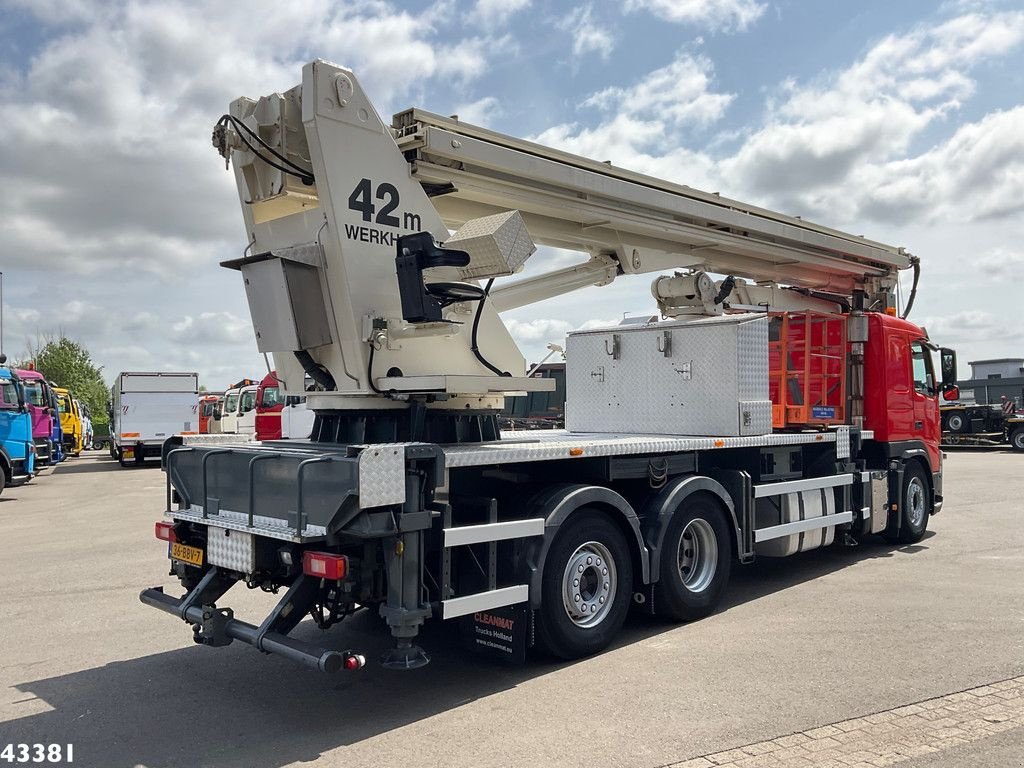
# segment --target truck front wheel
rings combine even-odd
[[[593,508],[575,512],[560,528],[545,560],[541,586],[541,605],[538,612],[537,641],[543,649],[555,656],[566,659],[574,659],[601,651],[609,645],[626,618],[632,593],[632,561],[626,540],[622,533],[607,516]]]
[[[1016,427],[1010,435],[1010,442],[1013,449],[1017,451],[1024,451],[1024,427]]]
[[[926,532],[932,505],[929,485],[921,466],[916,462],[911,462],[905,465],[899,510],[900,519],[899,534],[889,539],[901,544],[914,544],[920,541]]]
[[[685,505],[674,514],[665,534],[660,557],[659,578],[654,587],[654,611],[660,617],[674,621],[690,621],[705,617],[714,611],[726,589],[730,577],[732,547],[726,521],[719,505],[707,495],[699,494],[686,500]]]

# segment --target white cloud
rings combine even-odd
[[[240,317],[229,312],[221,311],[219,312],[203,312],[195,316],[187,315],[171,325],[172,338],[191,344],[232,344],[249,343],[254,346],[255,342],[253,328],[248,318]]]
[[[459,105],[455,108],[455,113],[462,122],[485,127],[489,126],[493,120],[502,115],[502,109],[499,100],[491,95],[472,102]]]
[[[994,341],[998,342],[1017,341],[1024,338],[1024,329],[1006,328],[1003,322],[993,313],[981,310],[968,310],[950,314],[924,317],[915,320],[927,329],[931,338],[941,344],[952,345],[981,341],[985,342]]]
[[[511,319],[506,321],[510,332],[517,343],[526,344],[531,342],[562,343],[567,332],[572,329],[571,324],[563,320],[545,319],[535,319],[528,321],[522,321]]]
[[[1008,281],[1018,282],[1024,273],[1024,250],[1012,250],[1002,247],[997,247],[973,260],[970,266],[980,275],[991,281],[999,282]],[[1020,248],[1019,242],[1016,247]]]
[[[572,39],[572,53],[575,58],[579,59],[591,53],[597,53],[604,61],[608,59],[615,46],[615,39],[610,30],[599,25],[593,18],[593,7],[590,3],[578,7],[559,20],[557,24],[558,28],[568,32]]]
[[[765,125],[749,136],[736,154],[719,163],[723,178],[735,179],[756,196],[800,214],[827,215],[842,222],[872,216],[938,215],[941,205],[954,203],[955,187],[993,170],[998,177],[984,196],[990,201],[972,208],[974,217],[996,214],[1019,189],[1019,177],[1024,167],[1013,132],[1019,128],[1018,110],[986,117],[974,125],[966,125],[945,142],[915,157],[906,157],[912,141],[959,109],[976,87],[969,71],[989,58],[1004,55],[1024,40],[1024,12],[986,16],[971,14],[882,39],[847,69],[803,86],[789,81],[769,107]],[[998,170],[996,160],[1006,164]]]
[[[714,186],[714,162],[707,154],[685,148],[682,138],[700,131],[721,118],[734,96],[713,91],[713,66],[707,58],[679,52],[670,64],[653,71],[629,86],[612,86],[590,95],[581,103],[581,107],[598,109],[604,120],[593,127],[583,127],[578,123],[566,123],[553,126],[537,136],[536,141],[619,166],[696,186]]]
[[[630,87],[610,87],[593,94],[583,101],[583,105],[618,114],[627,114],[680,125],[705,125],[720,119],[734,98],[734,94],[716,93],[711,90],[713,66],[708,58],[680,52],[670,64],[652,71]]]
[[[530,0],[477,0],[471,14],[472,20],[485,29],[492,30],[508,22],[512,16],[527,8],[531,5]]]
[[[627,0],[624,7],[627,12],[645,10],[660,18],[671,22],[692,24],[713,30],[728,31],[743,31],[760,18],[766,9],[767,4],[751,0]]]

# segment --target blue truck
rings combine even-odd
[[[35,448],[32,432],[32,417],[26,404],[24,387],[20,379],[12,369],[3,366],[7,358],[0,355],[0,493],[8,485],[16,481],[29,479],[35,472]]]

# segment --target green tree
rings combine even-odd
[[[88,406],[94,425],[108,423],[107,407],[108,391],[102,376],[102,367],[95,364],[86,348],[79,343],[62,335],[58,338],[43,338],[37,348],[31,351],[35,368],[47,378],[58,386],[66,388],[82,403]]]

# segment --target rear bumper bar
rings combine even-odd
[[[348,651],[341,652],[327,649],[287,636],[286,632],[293,628],[306,613],[310,582],[301,577],[295,582],[269,617],[259,627],[234,618],[230,609],[221,609],[201,598],[222,595],[230,585],[218,580],[216,569],[211,569],[196,588],[180,599],[165,594],[162,587],[147,588],[140,593],[140,600],[145,604],[179,617],[193,626],[194,638],[197,643],[215,646],[229,645],[233,640],[240,640],[264,652],[281,655],[303,665],[323,672],[332,673],[345,669],[358,669],[366,662],[362,656]]]

